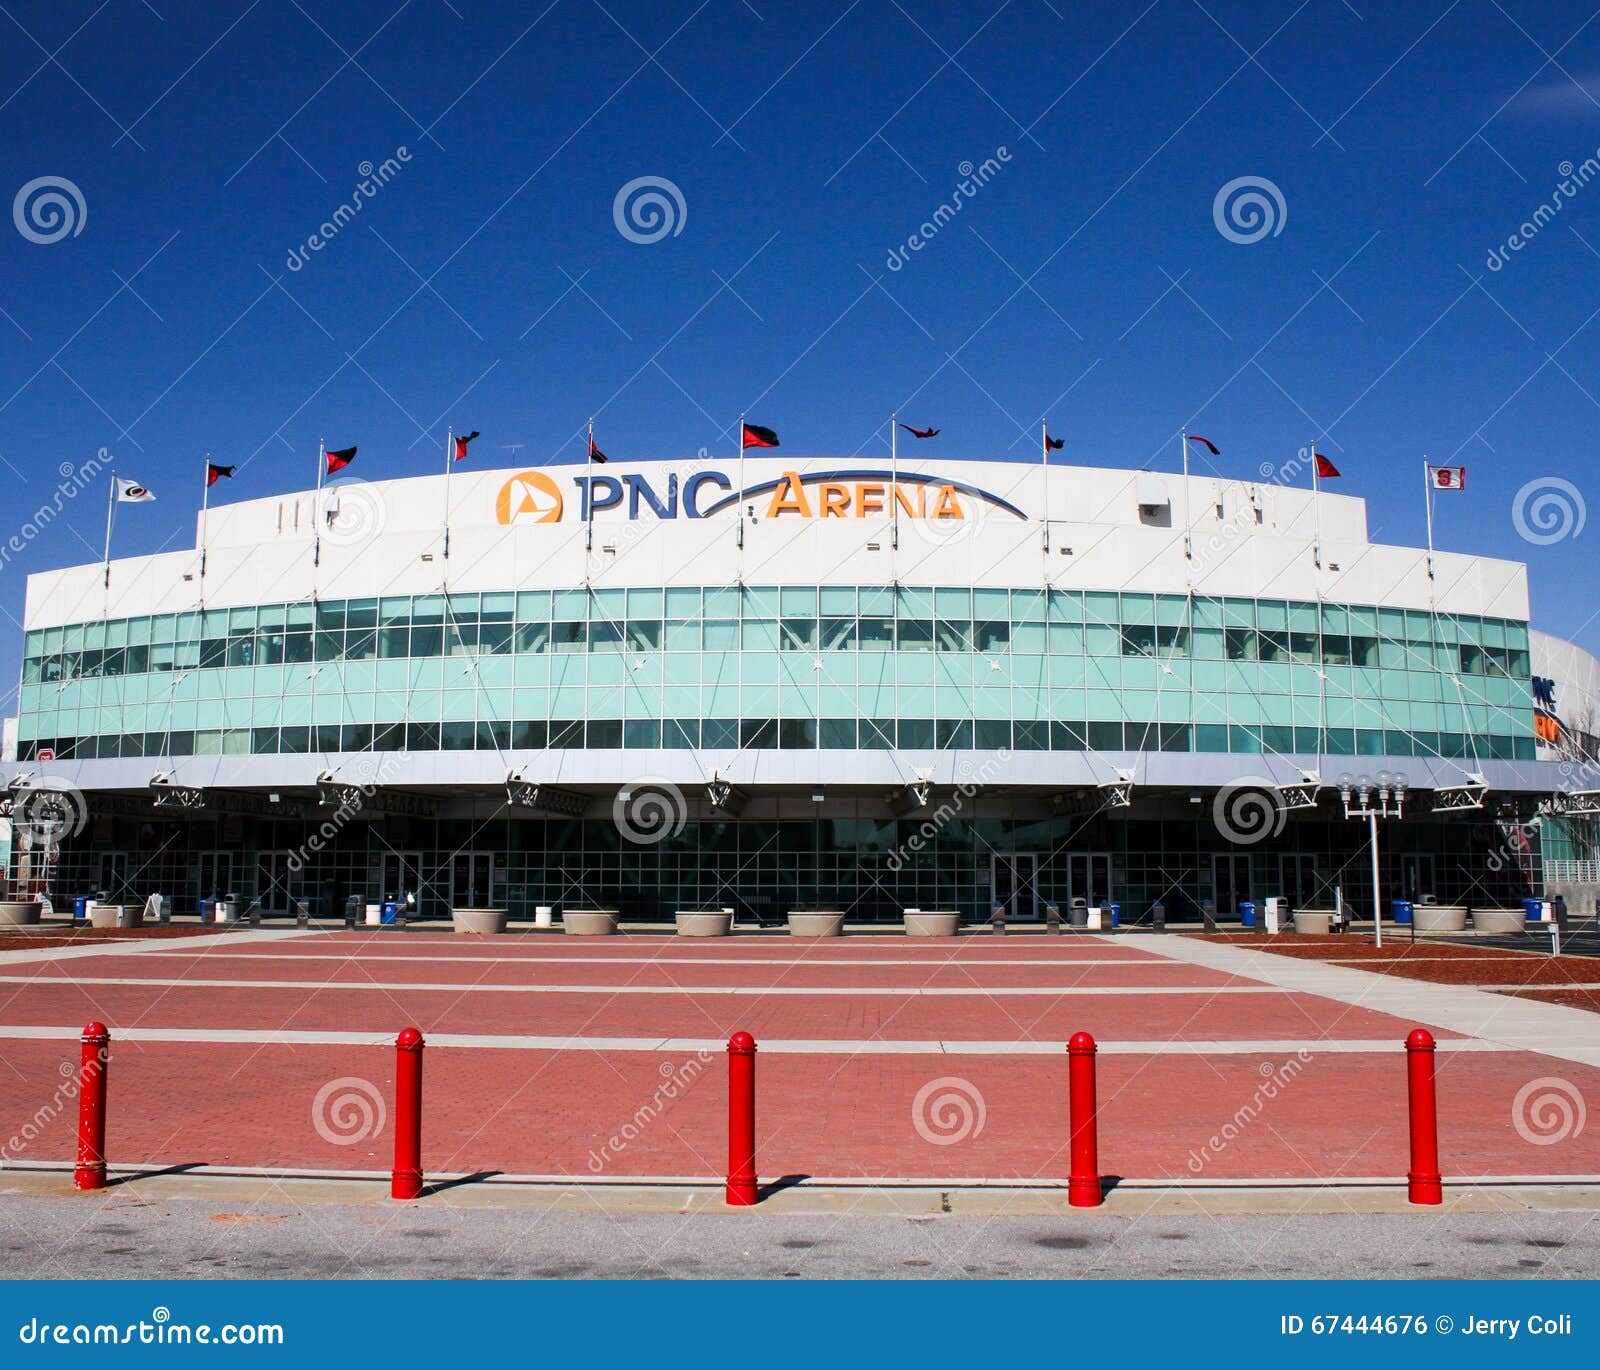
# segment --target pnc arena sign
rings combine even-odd
[[[1022,520],[1027,517],[1013,504],[990,491],[942,476],[871,469],[845,469],[802,473],[793,471],[735,492],[733,480],[721,470],[698,470],[682,478],[675,472],[653,482],[642,475],[574,476],[579,520],[585,522],[598,512],[620,508],[631,521],[648,514],[662,520],[705,518],[746,502],[767,518],[846,519],[898,513],[904,518],[959,521],[971,517],[977,503],[988,504]],[[512,475],[499,490],[495,502],[496,523],[505,526],[561,522],[566,504],[559,484],[544,470],[523,470]]]

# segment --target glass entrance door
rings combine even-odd
[[[991,856],[991,912],[994,906],[1003,906],[1007,918],[1031,920],[1039,917],[1037,878],[1037,855],[1033,853],[1005,855],[996,853]]]
[[[238,893],[234,888],[233,852],[228,851],[204,851],[198,854],[198,897],[202,901]]]
[[[421,912],[421,875],[422,861],[420,851],[390,851],[383,853],[381,865],[379,900],[394,899],[406,908]],[[417,903],[408,905],[407,897],[412,897]]]
[[[493,878],[492,855],[486,852],[460,852],[453,857],[451,888],[451,908],[493,908]]]
[[[1090,852],[1070,854],[1068,862],[1069,885],[1068,900],[1083,898],[1088,907],[1096,907],[1114,901],[1111,876],[1111,861],[1109,853]]]
[[[1280,858],[1280,889],[1272,893],[1279,893],[1288,900],[1291,910],[1318,906],[1322,896],[1316,857],[1308,853],[1283,853]]]
[[[1241,853],[1213,854],[1213,897],[1218,917],[1238,917],[1239,904],[1250,898],[1250,857]]]
[[[1432,854],[1406,854],[1401,857],[1401,876],[1402,890],[1399,897],[1412,901],[1418,900],[1422,895],[1434,895],[1438,893],[1435,882],[1435,861]]]
[[[128,857],[125,852],[113,851],[102,853],[99,866],[99,876],[96,891],[105,891],[110,902],[127,902]]]

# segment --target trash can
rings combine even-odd
[[[1120,903],[1113,902],[1109,904],[1110,914],[1110,926],[1114,928],[1118,927],[1120,923]]]
[[[1252,928],[1256,925],[1256,904],[1251,901],[1241,901],[1239,905],[1240,922],[1243,927]]]
[[[1526,922],[1543,922],[1543,900],[1532,897],[1524,897],[1521,901],[1524,909]]]
[[[86,921],[88,917],[88,907],[89,901],[88,896],[76,896],[73,900],[73,922],[78,923]]]
[[[383,901],[380,918],[382,925],[395,925],[398,912],[398,901],[392,899]]]
[[[1392,903],[1392,913],[1393,921],[1399,925],[1410,925],[1413,921],[1413,901],[1394,899]]]
[[[536,906],[534,923],[535,927],[547,928],[552,926],[553,912],[553,906]]]
[[[1074,897],[1069,908],[1069,926],[1081,928],[1086,927],[1088,923],[1088,912],[1086,900],[1080,897]]]

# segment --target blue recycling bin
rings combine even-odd
[[[73,900],[73,922],[84,922],[88,917],[87,906],[89,901],[87,896],[76,896]]]
[[[1256,924],[1256,904],[1251,901],[1242,901],[1239,905],[1240,918],[1242,926],[1253,928]]]
[[[384,900],[381,907],[380,920],[382,925],[393,925],[397,922],[398,900]]]
[[[1120,925],[1120,903],[1113,902],[1109,905],[1111,917],[1110,924],[1113,929]]]
[[[1526,922],[1542,922],[1543,910],[1543,902],[1540,898],[1525,897],[1521,901],[1524,909]]]
[[[1410,925],[1413,921],[1413,901],[1394,899],[1392,903],[1392,916],[1395,923],[1401,925]]]

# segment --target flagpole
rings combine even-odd
[[[897,432],[898,428],[897,413],[891,412],[891,487],[890,491],[891,511],[891,550],[898,549],[898,509],[897,486],[898,475],[897,456]]]
[[[104,566],[104,585],[109,588],[110,566],[110,551],[113,515],[117,485],[116,473],[112,471],[110,485],[108,491],[108,503],[103,556]]]
[[[1044,523],[1042,544],[1044,553],[1048,553],[1050,548],[1049,479],[1048,457],[1049,443],[1047,419],[1041,419],[1041,463],[1043,494],[1043,509]]]
[[[1314,440],[1309,448],[1313,478],[1314,530],[1314,565],[1320,569],[1322,565],[1321,548],[1320,491],[1320,475]]]
[[[1182,451],[1182,469],[1184,489],[1185,521],[1185,554],[1187,559],[1192,560],[1191,511],[1192,500],[1189,479],[1188,438],[1186,427],[1180,429],[1180,440]]]
[[[203,594],[203,583],[206,571],[206,550],[210,477],[210,453],[206,452],[203,467],[202,510],[200,533],[200,562],[199,575],[201,583],[200,589]]]
[[[445,451],[446,461],[445,471],[446,479],[444,498],[444,526],[443,559],[447,561],[449,557],[450,535],[450,481],[454,466],[453,449],[453,427],[447,427],[447,439]]]
[[[1431,582],[1434,578],[1434,546],[1433,523],[1433,486],[1431,476],[1431,467],[1425,454],[1424,466],[1425,484],[1425,500],[1427,531],[1427,575]]]
[[[588,438],[586,452],[585,481],[586,537],[586,552],[592,552],[592,527],[593,505],[592,478],[592,462],[594,449],[593,436],[594,421],[592,415],[588,422]]]
[[[321,496],[326,460],[325,439],[319,439],[319,457],[313,506],[314,542],[314,555],[313,562],[314,568],[320,566]]]
[[[737,545],[739,549],[743,549],[745,538],[745,509],[743,497],[744,483],[744,456],[745,414],[741,412],[738,430],[738,438],[740,443],[737,472],[738,486],[738,497],[736,501],[736,508],[738,516],[738,528]],[[739,576],[742,582],[742,563]]]

